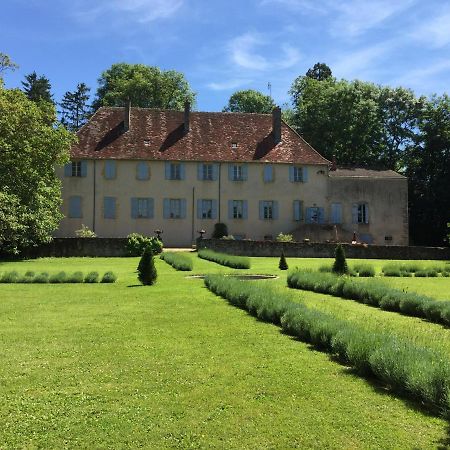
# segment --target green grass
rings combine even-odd
[[[148,448],[230,448],[243,449],[266,448],[434,448],[448,441],[448,425],[445,420],[430,415],[417,405],[390,395],[383,389],[356,376],[345,367],[307,345],[280,333],[278,328],[258,321],[243,311],[231,307],[204,288],[201,280],[186,279],[184,273],[175,271],[162,261],[156,260],[159,282],[153,287],[137,286],[136,272],[138,258],[72,258],[68,259],[44,259],[0,264],[0,271],[67,273],[96,271],[101,274],[111,270],[119,276],[115,284],[2,284],[0,288],[0,340],[2,345],[0,422],[0,448],[125,448],[142,446]],[[442,327],[344,300],[308,293],[304,300],[318,307],[334,304],[336,314],[344,307],[345,320],[356,320],[357,316],[375,317],[373,324],[395,319],[389,326],[396,330],[415,328],[427,343],[436,337],[450,339]],[[281,276],[278,280],[266,281],[285,291],[286,273],[278,270],[278,258],[252,258],[252,268],[243,273],[271,273]],[[430,282],[428,295],[444,299],[450,289],[450,278],[398,279],[410,283],[409,290],[426,289],[421,283]],[[195,273],[229,273],[231,269],[200,259],[195,259]],[[289,266],[317,267],[325,261],[287,258]],[[350,306],[362,308],[352,313]]]

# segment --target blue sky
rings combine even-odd
[[[267,83],[271,82],[273,98],[279,105],[289,101],[288,91],[292,81],[317,62],[326,62],[337,78],[360,79],[381,84],[409,86],[418,94],[442,93],[450,89],[450,1],[389,0],[175,0],[10,0],[3,3],[0,33],[0,51],[8,54],[21,68],[15,72],[6,74],[5,80],[7,87],[19,86],[25,75],[34,70],[50,78],[57,101],[68,90],[73,90],[78,82],[86,82],[95,93],[99,74],[116,62],[142,63],[183,72],[197,94],[197,110],[220,111],[235,90],[252,88],[267,93]]]

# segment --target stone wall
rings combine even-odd
[[[250,256],[268,256],[279,257],[283,249],[286,257],[298,257],[313,258],[334,257],[334,252],[336,244],[324,243],[285,243],[273,241],[226,240],[220,239],[204,239],[198,241],[197,248],[208,248],[217,251],[235,255]],[[450,247],[424,247],[402,246],[382,246],[372,245],[364,246],[360,245],[342,244],[348,258],[370,259],[429,260],[450,260]]]

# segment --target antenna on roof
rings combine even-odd
[[[272,86],[270,80],[267,85],[267,86],[269,93],[270,98],[272,98]]]

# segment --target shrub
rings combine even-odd
[[[9,272],[3,273],[1,277],[0,278],[0,282],[3,283],[16,283],[18,279],[19,275],[18,275],[17,271],[11,271]]]
[[[332,271],[332,266],[326,265],[321,265],[318,270],[320,271],[318,272],[327,273],[331,273]]]
[[[97,237],[95,233],[91,230],[85,225],[83,223],[81,229],[76,230],[75,233],[76,237],[87,238],[93,238]]]
[[[278,266],[280,270],[286,270],[288,269],[288,265],[284,254],[284,251],[282,251],[279,263],[279,266]]]
[[[198,257],[204,259],[212,261],[225,266],[231,267],[237,269],[250,269],[250,259],[247,257],[238,256],[230,255],[213,251],[208,249],[200,249],[198,252]]]
[[[153,254],[158,254],[162,252],[163,244],[158,238],[145,236],[137,233],[133,233],[127,236],[127,250],[131,256],[141,256],[146,248],[149,247],[151,248]]]
[[[35,272],[31,271],[27,271],[23,276],[20,276],[18,277],[16,282],[21,283],[33,283]]]
[[[67,277],[65,272],[63,271],[50,275],[49,279],[49,283],[65,283]]]
[[[280,232],[276,238],[276,241],[281,242],[293,242],[293,235],[291,234],[284,234]]]
[[[304,304],[294,303],[289,296],[266,285],[250,286],[244,282],[215,275],[205,277],[205,284],[209,290],[226,299],[232,304],[242,308],[263,320],[281,325],[283,331],[339,357],[341,361],[355,368],[358,373],[370,376],[374,375],[393,390],[408,394],[436,407],[446,414],[450,408],[448,393],[450,389],[450,364],[445,356],[438,352],[418,346],[391,333],[381,333],[365,329],[350,322],[338,319],[327,313],[308,308]],[[290,281],[299,273],[294,271]]]
[[[147,247],[144,251],[139,263],[138,268],[138,278],[140,282],[144,285],[152,285],[156,283],[157,277],[157,273],[151,248]]]
[[[111,271],[107,271],[103,276],[101,280],[101,283],[113,283],[117,280],[117,276]]]
[[[67,277],[66,282],[69,283],[83,283],[84,279],[83,273],[81,271],[77,271]]]
[[[92,271],[94,272],[90,272],[85,276],[84,281],[86,283],[98,283],[99,276],[98,272]]]
[[[368,264],[364,264],[360,263],[354,265],[353,270],[355,272],[361,277],[374,277],[375,275],[375,271],[374,267]]]
[[[169,264],[177,270],[182,271],[191,271],[193,268],[193,262],[191,258],[187,255],[182,253],[172,252],[163,252],[160,257],[164,261]]]
[[[33,279],[33,283],[48,283],[49,281],[49,275],[47,272],[43,272],[39,274],[36,274]]]
[[[342,275],[348,273],[348,268],[345,255],[345,252],[341,244],[336,245],[335,254],[335,261],[333,265],[332,271],[335,273]]]
[[[222,223],[219,222],[214,225],[214,229],[212,234],[212,238],[216,239],[220,239],[224,237],[224,236],[228,236],[228,229],[226,224]]]

